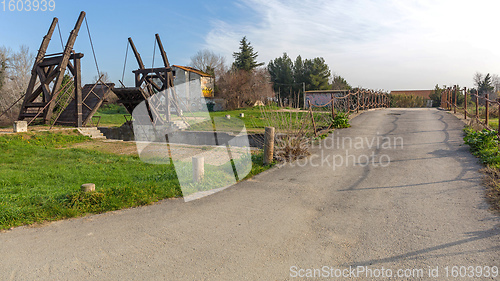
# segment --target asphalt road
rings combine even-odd
[[[463,144],[462,133],[463,123],[449,113],[433,109],[387,109],[366,112],[352,120],[352,128],[337,131],[319,147],[314,148],[312,156],[306,160],[264,173],[211,196],[186,203],[179,199],[167,200],[155,205],[52,223],[41,227],[22,227],[0,234],[0,279],[19,280],[292,280],[309,274],[343,280],[347,277],[360,280],[422,280],[457,280],[451,275],[457,273],[475,277],[458,279],[481,280],[493,266],[500,266],[500,218],[489,211],[481,184],[480,165]],[[390,273],[394,278],[384,278]]]

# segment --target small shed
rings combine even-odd
[[[304,94],[304,108],[308,108],[308,102],[315,106],[322,106],[326,105],[335,97],[341,97],[345,95],[350,91],[347,90],[316,90],[312,91],[306,91]]]
[[[177,96],[181,99],[181,106],[185,110],[189,110],[193,111],[200,110],[205,102],[204,98],[214,98],[214,76],[194,68],[186,66],[174,65],[173,64],[172,69],[174,77],[174,84],[176,87]]]

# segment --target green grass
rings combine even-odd
[[[98,213],[125,208],[148,204],[165,198],[182,196],[174,167],[170,165],[156,165],[143,163],[137,156],[127,156],[82,149],[70,148],[71,144],[92,141],[88,138],[74,134],[67,135],[45,132],[36,134],[32,133],[0,136],[0,149],[2,156],[0,163],[0,230],[16,226],[79,216],[89,213]],[[269,168],[262,165],[261,156],[252,156],[253,166],[249,177]],[[85,183],[96,183],[96,192],[81,193],[80,186]]]
[[[490,131],[486,129],[480,131],[476,131],[469,127],[463,129],[466,134],[464,138],[464,142],[470,146],[471,153],[481,159],[482,163],[496,169],[500,168],[500,156],[498,136],[496,131]]]
[[[262,113],[263,109],[268,110],[279,110],[279,107],[261,107],[257,106],[255,107],[238,109],[236,110],[211,112],[209,113],[211,118],[217,118],[217,122],[218,130],[225,130],[230,131],[235,129],[235,120],[241,120],[245,125],[248,132],[261,132],[263,128],[270,125]],[[93,119],[95,125],[99,115],[101,118],[99,126],[121,126],[125,121],[124,115],[128,114],[124,107],[116,105],[108,105],[100,108]],[[199,131],[203,131],[212,130],[212,123],[207,121],[195,124],[188,130]],[[184,117],[206,117],[208,113],[204,112],[185,112]],[[309,118],[309,113],[305,112],[299,113],[300,118]],[[329,112],[314,111],[314,115],[317,117]],[[231,115],[231,120],[224,119],[225,115]],[[245,117],[241,118],[238,116],[243,112]]]
[[[262,132],[266,126],[273,126],[272,120],[266,120],[265,116],[262,112],[263,110],[268,111],[275,111],[281,109],[277,107],[254,107],[248,108],[228,111],[210,112],[210,118],[217,118],[216,122],[218,131],[233,131],[235,124],[234,120],[239,120],[243,121],[248,132]],[[293,125],[298,125],[304,118],[310,118],[310,112],[304,112],[292,113],[293,117],[289,117],[287,112],[281,112],[281,117],[293,122]],[[189,130],[196,131],[208,131],[213,129],[211,121],[207,121],[192,125]],[[316,120],[320,120],[323,118],[317,118],[331,113],[324,111],[315,111],[314,114]],[[225,115],[230,115],[232,119],[224,119]],[[244,117],[240,119],[239,114],[244,112]],[[319,123],[318,126],[328,126],[325,124]],[[295,114],[298,114],[298,121],[295,117]],[[269,113],[266,115],[274,115]],[[187,113],[186,116],[190,116]],[[277,121],[281,118],[277,118]]]
[[[464,140],[470,147],[472,154],[479,158],[483,164],[487,165],[487,168],[480,170],[488,176],[483,179],[484,184],[488,185],[487,196],[488,200],[497,211],[500,211],[500,156],[499,143],[497,131],[489,131],[485,129],[481,131],[476,131],[469,127],[464,128],[465,135]]]
[[[108,105],[104,105],[94,114],[93,121],[96,125],[100,116],[99,126],[109,126],[113,127],[116,126],[120,126],[125,123],[125,119],[124,115],[130,115],[124,107],[119,105],[112,104]]]
[[[493,129],[498,130],[499,120],[498,118],[490,118],[488,124],[489,122],[489,127]]]
[[[247,108],[235,110],[225,111],[209,112],[211,118],[217,118],[217,122],[218,130],[230,130],[234,128],[234,120],[240,120],[244,123],[246,128],[251,131],[252,129],[263,128],[268,125],[265,119],[262,115],[260,107],[254,107],[250,108]],[[198,131],[202,131],[213,130],[211,122],[201,122],[192,126],[189,130]],[[186,113],[186,116],[206,116],[206,113]],[[231,119],[228,120],[224,118],[226,114],[227,115],[231,115]],[[244,117],[242,118],[239,117],[240,113],[244,113]]]

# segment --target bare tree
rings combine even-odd
[[[492,74],[491,77],[491,83],[494,88],[494,92],[496,93],[500,91],[500,76],[496,74]]]
[[[473,80],[476,87],[479,88],[484,78],[484,75],[478,72],[476,72],[473,77]]]
[[[11,54],[11,49],[1,45],[0,50],[0,92],[1,90],[3,85],[5,84],[7,76],[7,68],[10,60]]]
[[[191,59],[190,66],[215,76],[215,77],[219,77],[221,75],[225,72],[225,61],[224,57],[220,56],[209,50],[205,49],[197,52]]]
[[[35,54],[29,51],[29,46],[21,45],[18,52],[12,52],[10,48],[2,47],[0,49],[0,77],[1,81],[0,86],[0,113],[1,113],[8,108],[24,94],[31,77],[31,70]],[[19,103],[9,111],[8,117],[13,121],[19,111],[20,103]]]
[[[252,71],[236,70],[229,71],[223,74],[218,80],[218,87],[216,93],[216,97],[224,98],[227,102],[228,109],[231,109],[252,106],[258,101],[265,103],[267,99],[273,97],[274,93],[270,81],[270,75],[266,68],[257,68]]]
[[[106,72],[102,72],[99,74],[103,77],[101,77],[101,82],[106,83],[106,84],[111,83],[111,80],[108,73]],[[97,74],[93,79],[93,83],[97,83],[99,79],[99,77]]]

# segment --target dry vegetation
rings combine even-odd
[[[495,211],[500,212],[500,170],[488,167],[479,170],[485,175],[483,181],[487,188],[486,196],[492,207]]]

